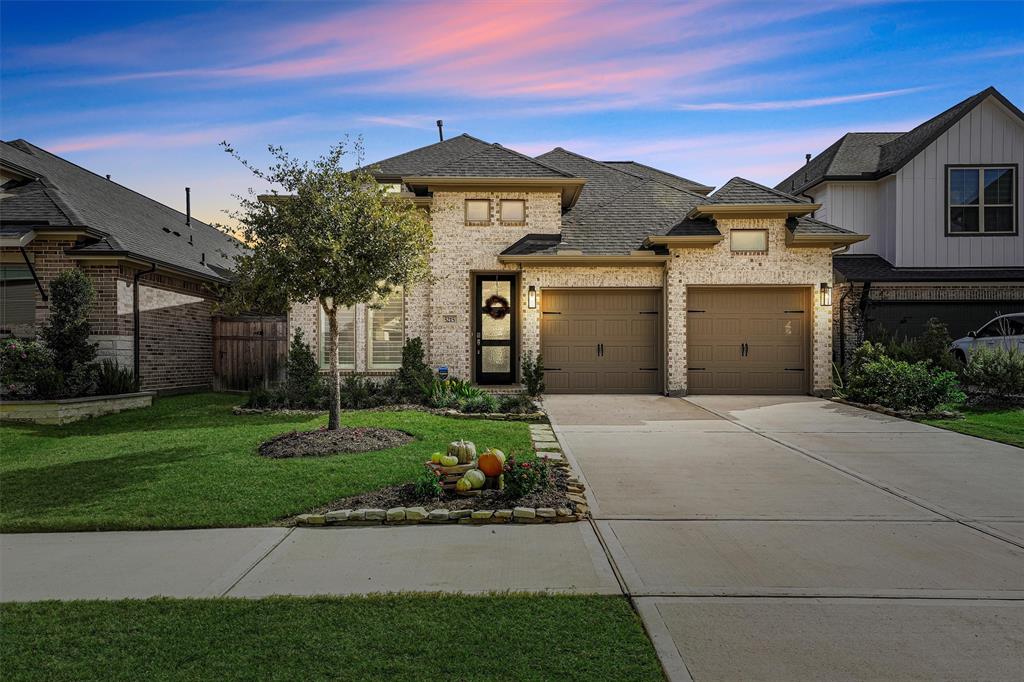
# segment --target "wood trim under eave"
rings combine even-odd
[[[154,265],[153,261],[138,257],[104,254],[86,254],[65,252],[68,258],[78,261],[85,261],[92,265],[128,265],[140,269],[146,269]],[[176,278],[207,286],[227,284],[227,280],[199,276],[178,268],[156,263],[156,268],[153,272],[159,274],[170,275]]]
[[[591,255],[498,255],[498,261],[502,263],[516,263],[521,265],[582,266],[661,266],[669,260],[669,256],[665,255],[639,256]]]
[[[786,246],[790,248],[815,247],[825,247],[836,248],[844,246],[848,246],[868,239],[869,235],[854,234],[850,235],[795,235],[787,230],[786,237]]]
[[[644,242],[645,246],[653,245],[664,246],[671,248],[712,248],[717,244],[724,240],[724,235],[687,235],[683,236],[651,236],[646,238]]]
[[[694,215],[703,216],[711,216],[750,217],[784,215],[791,217],[808,215],[821,208],[821,204],[811,203],[795,203],[793,204],[698,204],[692,211]]]

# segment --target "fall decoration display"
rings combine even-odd
[[[506,459],[505,455],[502,451],[495,448],[490,448],[479,456],[478,461],[478,467],[487,477],[496,477],[501,475],[503,471]]]
[[[441,459],[440,464],[445,467],[451,467],[455,466],[459,464],[459,460],[457,456],[453,455],[444,455]]]
[[[449,456],[456,456],[458,464],[467,464],[476,459],[476,449],[475,444],[469,441],[459,440],[449,444],[447,452]]]

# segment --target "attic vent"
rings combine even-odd
[[[172,234],[177,237],[180,237],[181,235],[179,232],[175,231],[173,231]]]
[[[165,233],[171,233],[171,231],[169,228],[165,227],[162,228]]]

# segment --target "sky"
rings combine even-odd
[[[803,163],[804,153],[817,153],[848,131],[904,131],[990,85],[1024,108],[1024,2],[667,2],[427,0],[423,2],[0,2],[0,138],[22,138],[181,210],[185,185],[192,186],[193,214],[209,222],[228,223],[234,195],[264,188],[218,145],[224,139],[255,163],[267,161],[266,145],[281,145],[298,157],[313,158],[346,135],[362,136],[369,161],[380,159],[437,141],[436,119],[444,119],[446,137],[465,133],[533,155],[559,146],[602,160],[637,160],[713,186],[738,175],[773,186]]]

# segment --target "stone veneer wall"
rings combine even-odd
[[[666,335],[668,351],[667,389],[671,394],[684,395],[687,389],[686,326],[686,296],[688,286],[771,285],[804,286],[815,289],[823,282],[833,282],[830,248],[788,248],[785,243],[786,229],[784,219],[766,218],[729,218],[718,220],[718,228],[726,238],[711,249],[672,249],[666,275],[667,291]],[[820,306],[820,298],[812,293],[813,319],[811,327],[812,393],[823,395],[831,393],[832,307]],[[764,254],[735,254],[731,252],[729,234],[732,229],[767,229],[769,238],[768,252]]]

